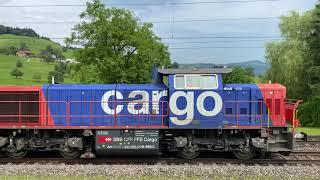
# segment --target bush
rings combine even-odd
[[[9,46],[7,49],[8,53],[6,54],[11,55],[16,55],[17,51],[18,53],[18,48],[17,48],[13,46]]]
[[[310,100],[304,103],[299,107],[299,111],[298,116],[300,120],[302,126],[309,127],[320,127],[320,96],[317,96],[310,99]]]
[[[43,61],[48,63],[53,62],[54,62],[54,57],[52,55],[48,54],[45,54],[41,57],[43,57]]]
[[[16,63],[16,67],[19,68],[23,67],[23,64],[19,58]]]
[[[33,75],[32,79],[36,82],[40,82],[41,80],[41,73],[37,72],[36,71]]]
[[[56,84],[60,84],[64,82],[64,77],[63,73],[56,71],[51,71],[50,73],[49,71],[48,78],[48,83],[51,83],[52,82],[52,78],[54,75],[55,82]]]
[[[65,63],[60,62],[60,63],[55,65],[55,71],[62,72],[60,73],[65,74],[67,69],[67,66],[69,66]]]
[[[15,76],[16,78],[20,77],[24,75],[22,71],[21,71],[17,68],[16,68],[12,70],[10,74],[11,76]]]

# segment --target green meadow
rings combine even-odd
[[[32,85],[47,84],[48,82],[48,74],[49,72],[54,70],[54,65],[57,63],[46,63],[37,58],[20,58],[15,56],[11,56],[3,55],[0,54],[0,85]],[[10,72],[15,68],[16,64],[16,62],[19,58],[23,64],[23,67],[19,68],[24,74],[24,76],[17,78],[10,75]],[[37,82],[32,79],[33,76],[36,72],[41,74],[41,81]],[[65,83],[73,83],[73,82],[70,78],[65,78]]]

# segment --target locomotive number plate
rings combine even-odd
[[[99,150],[149,150],[155,150],[159,149],[159,131],[157,130],[97,130],[96,133],[96,149]]]

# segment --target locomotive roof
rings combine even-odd
[[[158,69],[158,72],[162,74],[224,74],[232,72],[232,68],[203,68],[201,69]]]
[[[56,89],[61,90],[65,89],[82,90],[106,90],[110,89],[125,90],[161,90],[165,88],[165,85],[161,84],[57,84],[51,85],[53,84],[46,84],[48,85],[44,85],[43,87],[51,89]]]

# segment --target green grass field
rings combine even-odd
[[[303,132],[309,135],[320,135],[320,128],[308,127],[299,127],[301,128],[297,128],[298,133],[299,132]]]
[[[58,49],[62,51],[62,46],[59,44],[55,42],[44,39],[37,38],[24,36],[19,36],[7,34],[2,34],[4,35],[0,35],[0,48],[6,48],[10,46],[13,46],[19,48],[21,44],[21,43],[25,43],[27,46],[32,52],[32,53],[37,54],[48,45],[51,45],[54,49]],[[68,50],[68,51],[61,53],[67,58],[71,58],[72,56],[72,50]]]
[[[20,58],[15,56],[12,56],[0,55],[0,85],[30,85],[47,84],[48,82],[47,78],[50,71],[54,70],[54,63],[47,63],[43,62],[42,63],[40,59],[24,58]],[[19,78],[15,78],[9,74],[16,65],[16,60],[21,59],[23,66],[21,70],[24,74],[25,75]],[[40,72],[41,74],[41,80],[42,81],[38,82],[33,81],[32,77],[35,72]],[[65,78],[65,83],[74,83],[71,79]]]

